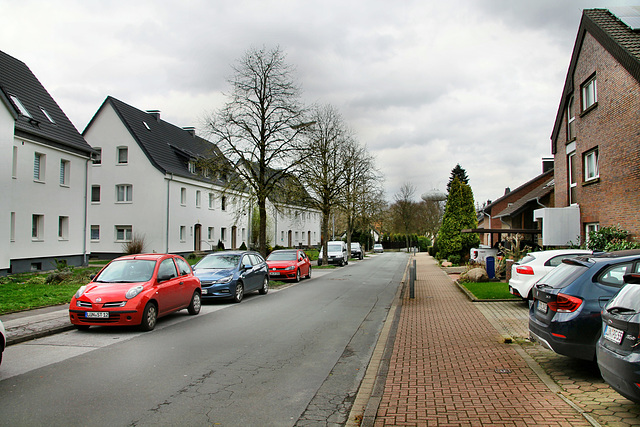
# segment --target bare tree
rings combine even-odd
[[[329,233],[329,222],[331,217],[339,207],[343,199],[346,172],[345,167],[345,147],[351,143],[351,135],[347,129],[341,116],[333,106],[313,106],[310,117],[313,123],[306,135],[306,145],[300,156],[298,163],[302,165],[298,172],[299,179],[309,192],[311,199],[310,204],[322,212],[321,236],[324,254],[327,254],[327,237]],[[326,265],[328,258],[324,255],[322,262]]]
[[[409,248],[409,234],[416,231],[417,217],[416,204],[413,199],[415,194],[415,186],[409,182],[405,182],[394,196],[393,214],[395,226],[405,234],[406,243],[406,247]]]
[[[293,68],[285,62],[285,56],[279,48],[269,50],[263,49],[249,49],[233,68],[234,74],[228,81],[232,88],[232,93],[227,95],[230,100],[222,109],[214,113],[207,123],[207,130],[224,155],[236,166],[231,174],[228,165],[221,161],[209,166],[213,169],[218,165],[222,165],[227,169],[219,172],[225,176],[228,190],[251,195],[249,199],[256,202],[259,214],[259,230],[258,235],[259,251],[266,256],[267,244],[266,229],[267,219],[266,202],[275,189],[281,177],[296,166],[297,153],[300,147],[297,143],[299,134],[307,129],[303,122],[305,112],[300,101],[300,89],[293,79]]]

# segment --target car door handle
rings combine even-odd
[[[182,281],[180,281],[179,284],[182,285],[185,283]]]

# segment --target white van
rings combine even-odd
[[[346,243],[342,241],[327,241],[328,253],[328,264],[336,264],[342,266],[348,264],[348,255]],[[318,258],[318,265],[322,265],[323,255],[323,248],[321,248]]]

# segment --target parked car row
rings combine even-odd
[[[620,394],[640,403],[640,342],[638,338],[640,314],[640,250],[631,250],[578,256],[564,259],[561,264],[536,282],[532,291],[533,300],[529,312],[529,329],[531,337],[556,353],[579,359],[597,361],[604,379]]]

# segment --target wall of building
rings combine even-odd
[[[640,159],[640,138],[639,133],[640,113],[640,85],[590,34],[586,33],[572,78],[574,86],[575,141],[568,141],[566,112],[555,146],[557,150],[555,157],[555,203],[557,207],[569,206],[569,188],[567,162],[567,147],[575,149],[579,167],[577,178],[576,199],[580,207],[582,235],[584,239],[584,224],[597,223],[601,226],[619,225],[636,236],[640,236],[640,216],[637,211],[640,204],[640,171],[638,167]],[[582,84],[595,74],[597,81],[597,107],[581,114],[580,92]],[[599,163],[599,179],[585,184],[584,174],[583,153],[598,147]]]

